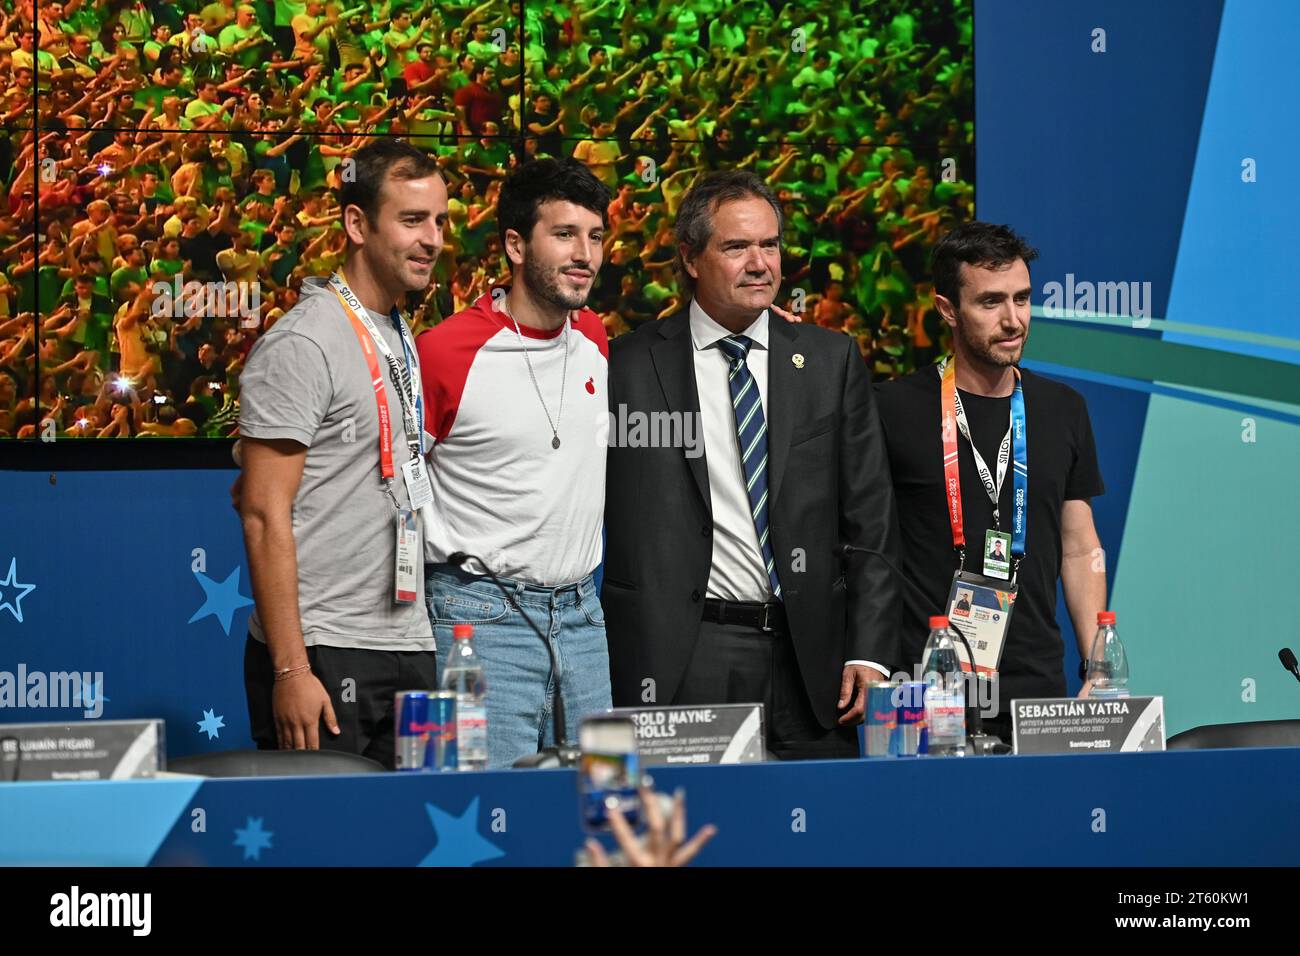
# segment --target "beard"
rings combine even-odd
[[[1022,338],[1019,346],[1014,353],[1009,353],[1004,350],[995,350],[993,343],[997,339],[976,339],[972,334],[967,324],[960,316],[956,328],[956,334],[960,337],[970,356],[992,367],[1003,368],[1014,365],[1022,358],[1028,335],[1027,327],[1021,334]]]
[[[560,283],[561,268],[546,268],[534,259],[525,258],[524,267],[524,276],[529,290],[543,300],[557,307],[568,309],[579,309],[586,305],[589,292],[565,290]]]

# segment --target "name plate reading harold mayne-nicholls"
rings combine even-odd
[[[1052,754],[1086,752],[1117,752],[1162,751],[1166,748],[1163,718],[1163,696],[1100,699],[1088,698],[1027,699],[1012,701],[1012,723],[1013,749],[1016,754]]]
[[[640,760],[643,766],[694,764],[726,764],[764,761],[765,757],[763,726],[763,705],[755,703],[697,706],[618,708],[612,711],[613,715],[629,717],[634,723]]]

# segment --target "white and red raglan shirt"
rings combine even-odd
[[[457,550],[482,557],[499,576],[553,588],[582,580],[601,562],[608,428],[608,341],[601,319],[590,309],[575,310],[563,327],[550,332],[522,326],[518,336],[510,317],[500,309],[504,290],[497,289],[420,335],[417,340],[425,404],[425,428],[436,439],[429,456],[434,501],[421,511],[426,562],[441,563]],[[521,338],[546,405],[544,412],[521,351]],[[554,449],[546,411],[558,421],[560,448]],[[563,375],[566,335],[569,349],[567,375]],[[560,413],[562,376],[565,395]]]

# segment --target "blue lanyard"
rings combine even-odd
[[[998,475],[995,481],[975,446],[968,429],[955,384],[955,362],[946,358],[937,368],[941,378],[941,421],[943,440],[945,486],[954,545],[964,555],[965,541],[961,502],[956,432],[960,430],[970,443],[977,470],[994,507],[994,515],[997,520],[1002,481],[1005,475],[1004,456],[1009,438],[1012,446],[1013,472],[1012,554],[1017,566],[1026,549],[1027,505],[1028,501],[1027,428],[1022,383],[1019,369],[1014,369],[1016,381],[1011,400],[1011,419],[1008,432],[999,447]]]
[[[403,347],[403,358],[407,370],[408,378],[411,382],[415,397],[416,419],[420,451],[423,455],[424,421],[422,407],[422,383],[416,380],[414,369],[414,361],[407,343],[407,337],[403,331],[403,325],[399,311],[394,307],[391,312],[390,317]]]
[[[1026,551],[1027,499],[1028,474],[1027,457],[1026,417],[1021,378],[1017,373],[1011,404],[1013,455],[1012,554],[1021,559]]]

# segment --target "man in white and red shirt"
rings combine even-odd
[[[585,305],[601,263],[609,191],[578,161],[545,159],[525,164],[504,182],[498,204],[498,225],[513,274],[510,286],[500,286],[417,338],[428,430],[436,439],[430,458],[434,503],[424,510],[426,594],[430,619],[440,643],[439,674],[452,654],[454,624],[474,625],[473,647],[483,662],[487,686],[488,766],[500,769],[553,743],[551,713],[557,675],[566,713],[566,737],[575,742],[580,718],[612,706],[603,613],[591,574],[601,561],[608,414],[606,333],[598,316]],[[447,562],[457,552],[476,556],[494,572],[552,644],[560,671],[553,675],[548,649],[490,580]],[[482,571],[478,560],[465,567]]]

